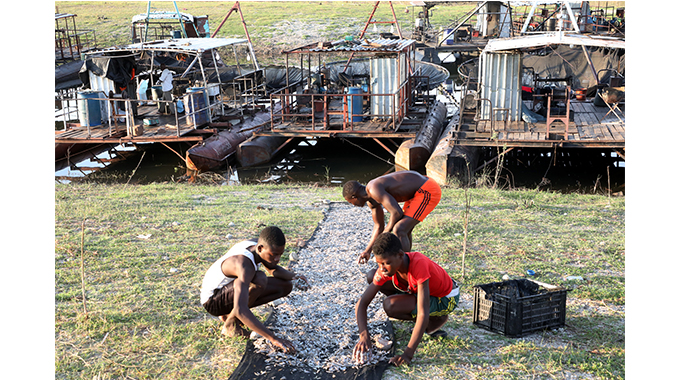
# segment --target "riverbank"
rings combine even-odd
[[[235,242],[255,236],[264,225],[279,225],[289,238],[283,264],[298,245],[310,238],[330,202],[343,202],[340,187],[302,186],[224,186],[169,184],[139,186],[81,184],[55,185],[55,367],[57,379],[162,378],[204,379],[227,378],[237,365],[245,346],[245,340],[222,338],[217,321],[204,312],[198,302],[198,292],[205,269]],[[522,378],[624,378],[625,367],[625,198],[527,191],[444,188],[442,202],[414,231],[414,248],[437,260],[462,286],[461,306],[446,325],[448,340],[423,340],[416,359],[410,367],[391,368],[384,379]],[[528,269],[542,282],[569,287],[565,327],[512,340],[472,325],[472,286],[501,280],[502,276],[525,277]],[[413,324],[394,322],[398,353],[405,346]],[[465,246],[465,278],[462,274],[464,242]],[[468,214],[467,237],[464,221]],[[471,201],[466,208],[466,193]]]

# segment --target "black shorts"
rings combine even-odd
[[[203,305],[207,312],[214,316],[220,316],[229,314],[232,311],[234,303],[234,281],[233,281],[223,287],[215,290],[213,294]]]

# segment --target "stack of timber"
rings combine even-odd
[[[452,177],[464,178],[472,174],[477,166],[480,154],[480,147],[455,145],[453,134],[459,119],[459,114],[457,111],[452,117],[445,129],[432,154],[426,164],[426,175],[435,180],[439,185],[447,185],[447,178]]]
[[[444,127],[447,112],[445,104],[437,100],[430,109],[428,116],[414,139],[410,139],[403,142],[396,153],[395,162],[397,170],[414,170],[418,171],[424,169],[427,161],[434,149]]]

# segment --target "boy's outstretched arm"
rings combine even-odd
[[[377,294],[380,288],[376,284],[370,283],[355,306],[355,311],[359,334],[359,339],[353,351],[353,360],[358,363],[362,363],[364,355],[370,355],[372,347],[371,339],[367,324],[367,310],[368,306]]]
[[[427,280],[418,285],[417,304],[417,314],[415,323],[410,340],[402,355],[396,356],[389,360],[393,365],[398,366],[404,363],[408,365],[412,361],[415,352],[425,332],[429,322],[430,299],[429,280]]]
[[[293,272],[284,268],[279,265],[269,265],[263,262],[262,264],[270,275],[271,274],[273,277],[288,281],[292,281],[298,279],[302,280],[309,287],[309,282],[306,276]]]
[[[384,210],[380,204],[373,204],[373,202],[369,201],[368,204],[371,210],[373,222],[374,224],[370,240],[365,249],[360,255],[358,260],[359,264],[366,263],[370,258],[372,247],[374,243],[378,236],[383,232],[385,227]]]
[[[258,333],[277,347],[288,353],[294,353],[295,349],[292,343],[284,339],[276,337],[252,312],[248,306],[249,296],[249,287],[252,280],[255,275],[255,269],[250,265],[244,265],[239,272],[237,277],[234,281],[234,305],[233,310],[234,316],[252,330]]]

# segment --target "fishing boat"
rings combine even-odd
[[[494,162],[501,162],[509,154],[517,153],[555,157],[557,150],[583,151],[588,150],[609,157],[617,156],[625,160],[625,32],[622,9],[617,9],[612,23],[608,21],[606,30],[601,29],[603,21],[593,21],[596,14],[587,2],[577,3],[558,1],[539,13],[539,6],[535,1],[522,20],[514,20],[513,24],[522,27],[510,36],[488,39],[478,57],[462,63],[458,67],[458,72],[463,81],[459,113],[455,123],[442,136],[431,161],[426,164],[427,175],[444,185],[449,177],[474,174]]]
[[[264,70],[258,66],[251,45],[247,39],[233,38],[180,38],[139,43],[99,50],[86,54],[79,75],[83,84],[71,99],[60,99],[77,105],[77,112],[64,112],[64,129],[55,134],[56,144],[163,143],[202,143],[212,136],[225,131],[239,133],[232,128],[225,128],[226,122],[230,126],[247,120],[251,114],[259,112],[270,114],[258,102],[266,92]],[[155,85],[159,77],[161,63],[174,72],[173,101],[163,101],[160,86]],[[226,58],[234,55],[218,54],[222,48],[240,52],[241,58]],[[172,113],[164,114],[162,105],[172,104]]]

